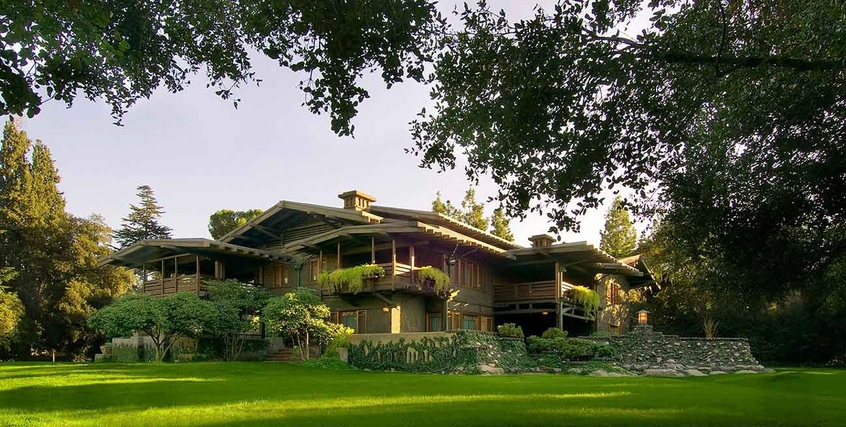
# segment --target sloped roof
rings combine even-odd
[[[344,238],[356,235],[418,234],[424,237],[442,239],[451,243],[458,243],[481,249],[490,253],[510,258],[506,250],[447,228],[418,221],[402,221],[394,219],[377,224],[362,225],[342,227],[337,229],[300,240],[288,244],[282,249],[283,253],[290,253],[324,243],[328,243],[340,238]]]
[[[304,216],[312,216],[326,219],[329,222],[334,222],[339,225],[348,224],[367,224],[381,221],[381,217],[366,212],[350,209],[339,208],[282,200],[252,220],[221,237],[219,241],[227,243],[237,243],[241,240],[246,240],[251,234],[260,237],[267,233],[261,231],[266,224],[275,226],[300,219]]]
[[[627,264],[620,262],[612,256],[591,244],[581,241],[547,246],[516,249],[507,251],[507,253],[513,255],[518,262],[535,260],[554,259],[562,263],[564,267],[568,265],[578,265],[600,273],[617,274],[628,276],[639,276],[644,275],[641,271]]]
[[[369,211],[379,215],[387,219],[414,220],[433,225],[450,228],[459,232],[464,235],[488,244],[505,250],[522,248],[522,246],[494,235],[486,231],[478,229],[458,220],[443,214],[430,211],[426,211],[374,205],[370,205]]]
[[[180,238],[178,239],[160,239],[144,240],[109,255],[98,260],[98,266],[109,264],[131,267],[137,267],[148,261],[175,255],[186,254],[248,258],[258,260],[286,262],[290,262],[291,257],[272,253],[267,251],[236,245],[203,238]]]

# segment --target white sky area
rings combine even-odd
[[[403,151],[412,144],[408,124],[423,107],[429,105],[428,87],[410,81],[386,90],[378,74],[366,76],[363,82],[372,96],[361,105],[355,121],[355,138],[338,138],[331,130],[327,115],[315,116],[301,106],[305,95],[296,87],[304,75],[278,67],[274,61],[258,55],[253,58],[254,70],[263,83],[240,88],[234,96],[241,99],[238,110],[206,88],[204,77],[198,75],[185,91],[173,95],[162,89],[130,109],[121,127],[113,125],[109,106],[80,99],[69,110],[60,102],[47,102],[39,115],[22,123],[30,138],[43,140],[50,148],[62,179],[61,185],[70,213],[82,216],[100,214],[113,229],[119,227],[130,203],[137,203],[136,186],[149,184],[166,211],[161,221],[174,229],[174,237],[208,237],[207,224],[209,215],[220,209],[267,209],[281,199],[342,207],[338,194],[355,188],[375,196],[379,205],[429,210],[437,191],[456,204],[461,201],[468,184],[461,164],[454,170],[443,173],[418,168],[418,158]],[[584,215],[580,233],[561,233],[564,242],[586,240],[598,244],[606,206]],[[541,215],[531,215],[523,221],[511,220],[517,244],[528,245],[528,236],[547,232],[550,225]],[[489,1],[493,10],[504,8],[511,19],[530,16],[535,1]],[[497,193],[493,181],[484,178],[477,189],[477,199],[483,200]],[[456,2],[442,2],[441,8],[446,14]],[[496,207],[489,203],[488,214]],[[606,202],[614,198],[609,192]]]

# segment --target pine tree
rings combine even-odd
[[[123,223],[121,229],[115,232],[114,236],[119,248],[124,248],[146,239],[167,239],[171,238],[171,229],[168,227],[159,223],[159,219],[164,212],[161,206],[159,206],[152,190],[147,184],[137,187],[140,202],[139,206],[130,204],[130,213],[127,217],[122,219]]]
[[[475,201],[475,189],[471,186],[467,191],[461,205],[461,209],[463,213],[461,220],[465,223],[480,230],[487,230],[490,221],[484,216],[484,205]]]
[[[632,254],[636,248],[637,242],[637,232],[634,227],[628,211],[625,207],[622,197],[617,196],[605,216],[605,225],[604,230],[600,232],[600,248],[616,258],[624,257]]]
[[[515,240],[510,228],[509,220],[505,216],[503,208],[496,208],[491,217],[491,234],[512,242]]]

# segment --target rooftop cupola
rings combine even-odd
[[[345,209],[354,209],[359,211],[368,209],[372,203],[376,201],[374,197],[358,190],[351,190],[338,195],[339,198],[343,199]]]
[[[551,246],[555,240],[553,237],[547,234],[541,234],[535,235],[530,237],[529,239],[532,243],[532,247],[544,247]]]

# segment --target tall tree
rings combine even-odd
[[[344,2],[329,0],[302,0],[260,3],[231,0],[192,1],[177,0],[165,2],[73,2],[15,1],[3,3],[3,29],[0,33],[4,61],[0,67],[0,114],[37,114],[45,98],[62,101],[70,106],[79,93],[92,100],[103,99],[112,107],[113,115],[119,120],[127,109],[140,99],[149,98],[155,89],[163,87],[172,92],[182,91],[194,74],[205,73],[216,94],[225,99],[232,99],[236,87],[259,79],[252,70],[255,54],[263,55],[277,61],[279,65],[306,75],[300,86],[307,96],[305,104],[313,113],[329,112],[333,131],[341,135],[352,134],[351,118],[355,116],[359,103],[369,96],[359,81],[364,70],[378,70],[388,86],[406,79],[424,81],[423,67],[435,46],[431,37],[441,31],[442,23],[433,2],[422,0],[391,0]],[[236,108],[240,100],[233,99]]]
[[[484,205],[475,199],[475,189],[472,187],[466,191],[465,196],[461,203],[461,209],[463,213],[461,220],[465,223],[484,231],[488,228],[489,221],[484,214]]]
[[[244,211],[235,211],[227,209],[223,209],[216,212],[210,216],[208,226],[209,232],[213,239],[219,239],[228,233],[244,224],[263,213],[262,209],[255,209]]]
[[[493,213],[490,219],[491,225],[490,233],[494,235],[509,241],[514,241],[514,237],[511,231],[509,221],[505,216],[504,210],[501,208],[496,208]]]
[[[93,310],[125,292],[132,284],[132,275],[127,269],[111,267],[97,268],[97,259],[109,253],[110,231],[100,218],[79,218],[66,213],[64,198],[57,188],[59,177],[48,148],[39,141],[34,144],[10,120],[4,128],[4,135],[0,149],[0,266],[9,292],[16,295],[23,305],[24,316],[17,329],[18,339],[12,343],[11,355],[15,357],[30,357],[32,351],[53,349],[81,355],[96,342],[98,336],[85,326],[85,319]],[[16,272],[11,277],[5,273],[10,271]]]
[[[821,207],[837,208],[842,186],[828,183],[841,182],[843,144],[846,83],[846,3],[821,0],[784,2],[776,6],[760,0],[713,0],[625,1],[563,1],[548,10],[539,9],[529,19],[513,20],[483,3],[457,12],[462,25],[456,33],[445,35],[442,49],[435,60],[433,97],[434,110],[424,111],[412,127],[415,151],[425,167],[454,168],[457,153],[466,153],[468,174],[472,179],[488,173],[501,188],[498,198],[514,218],[533,210],[547,210],[559,229],[578,229],[578,216],[601,203],[600,193],[610,185],[636,189],[637,207],[663,209],[677,200],[662,194],[663,185],[653,185],[684,174],[686,161],[718,155],[726,155],[762,183],[770,182],[765,175],[786,180],[799,178],[792,171],[805,170],[816,179],[806,197]],[[634,37],[624,35],[622,28],[642,27]]]
[[[637,246],[637,232],[622,198],[623,197],[617,196],[607,211],[605,217],[605,221],[604,230],[600,231],[600,248],[609,254],[617,258],[624,257],[632,254]]]
[[[158,203],[151,188],[146,185],[137,187],[140,202],[138,206],[130,204],[130,213],[127,217],[123,218],[123,224],[121,228],[115,232],[114,237],[120,248],[130,246],[142,240],[149,239],[170,239],[172,230],[168,227],[159,223],[160,217],[165,211]]]
[[[4,291],[3,283],[11,280],[14,276],[14,272],[11,268],[0,269],[0,350],[8,350],[10,342],[16,331],[19,323],[24,314],[24,309],[22,303],[15,293]]]
[[[441,197],[441,193],[437,191],[436,195],[436,199],[432,203],[432,211],[438,213],[448,216],[452,218],[460,220],[463,215],[459,209],[453,205],[450,200],[443,201]]]

